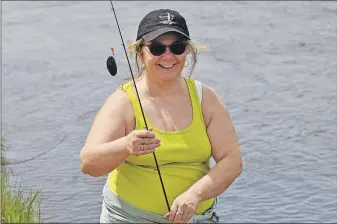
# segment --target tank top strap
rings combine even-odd
[[[188,86],[189,91],[191,100],[193,107],[193,122],[195,122],[200,123],[197,121],[201,121],[203,126],[206,128],[204,124],[203,112],[202,111],[201,102],[200,97],[197,90],[195,80],[189,78],[185,78],[186,82]]]
[[[135,128],[136,130],[145,129],[145,124],[143,118],[141,109],[139,103],[136,93],[134,89],[134,85],[132,81],[129,82],[121,85],[117,87],[119,89],[125,92],[127,95],[132,105],[136,121]]]

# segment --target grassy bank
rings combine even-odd
[[[1,213],[2,223],[41,223],[40,216],[40,189],[34,192],[30,191],[28,194],[24,194],[23,190],[18,186],[10,186],[8,179],[9,178],[8,169],[7,165],[8,163],[3,155],[4,149],[3,140],[1,140]]]

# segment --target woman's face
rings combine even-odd
[[[147,75],[151,77],[155,77],[156,79],[165,80],[172,80],[176,78],[181,76],[181,72],[184,66],[187,54],[188,47],[184,50],[182,54],[179,55],[173,54],[167,46],[164,53],[160,55],[156,56],[151,53],[148,45],[151,43],[157,43],[168,46],[181,40],[179,35],[172,33],[168,33],[160,36],[156,38],[150,42],[145,42],[145,46],[143,46],[140,53],[143,59],[143,62],[145,66]],[[180,50],[182,49],[180,45]]]

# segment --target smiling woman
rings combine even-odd
[[[173,35],[177,35],[179,40],[180,39],[184,41],[179,42],[172,46],[166,46],[169,47],[170,51],[178,55],[183,54],[187,45],[187,53],[191,55],[191,65],[188,61],[187,64],[190,68],[189,77],[191,77],[197,62],[197,54],[201,51],[206,51],[207,47],[189,39],[184,38],[183,36],[178,34],[174,32],[169,32]],[[151,44],[148,40],[147,42],[142,38],[134,42],[130,41],[127,42],[130,57],[135,59],[138,77],[139,77],[144,73],[145,69],[143,62],[141,61],[138,53],[142,47],[148,44],[149,50],[154,56],[160,56],[165,52],[165,45],[158,43]]]
[[[189,222],[200,223],[218,223],[218,217],[215,212],[217,197],[225,191],[242,171],[242,161],[235,131],[227,109],[212,89],[191,78],[183,78],[182,73],[187,55],[191,52],[193,61],[192,70],[196,64],[197,48],[192,42],[185,19],[178,12],[168,9],[153,10],[146,15],[140,23],[135,43],[129,45],[129,50],[136,55],[138,70],[138,78],[134,85],[130,82],[119,86],[115,92],[110,96],[97,114],[84,146],[80,154],[82,172],[94,176],[109,175],[103,191],[103,201],[100,222],[153,223],[185,223]],[[217,165],[211,169],[209,164],[212,155]],[[163,185],[158,177],[159,169],[162,174]],[[155,150],[157,157],[151,157]],[[147,124],[150,129],[145,131]]]

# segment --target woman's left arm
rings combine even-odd
[[[203,112],[207,129],[207,133],[211,144],[212,152],[212,156],[217,164],[210,171],[194,184],[186,191],[175,199],[171,207],[171,211],[164,216],[173,222],[171,223],[187,223],[195,213],[196,208],[200,202],[214,197],[224,192],[242,172],[243,168],[241,155],[235,130],[228,111],[215,92],[205,85],[203,88]]]
[[[241,173],[243,169],[241,153],[240,152],[236,132],[229,113],[222,102],[212,89],[204,86],[203,91],[204,98],[203,99],[203,111],[209,115],[209,120],[207,123],[207,132],[212,148],[212,156],[216,163],[215,167],[211,169],[206,175],[188,189],[188,191],[193,192],[201,201],[206,200],[221,194],[226,190]]]

